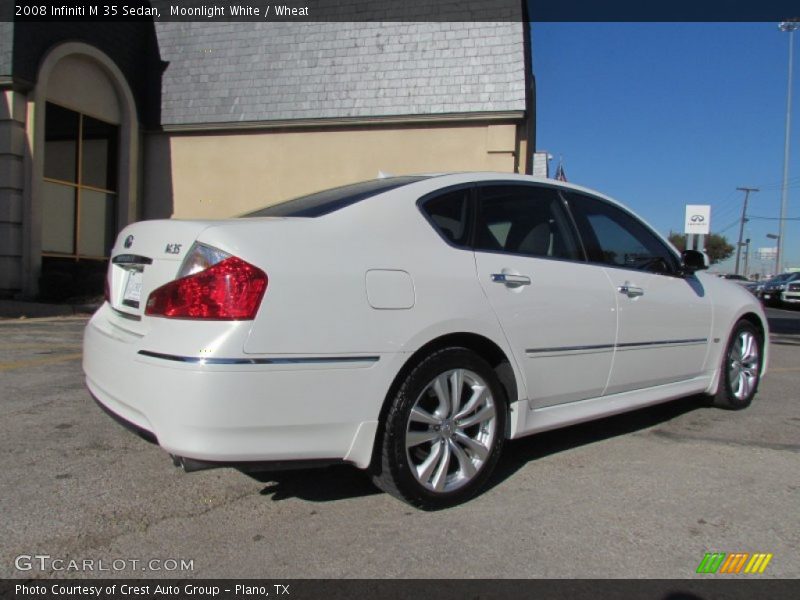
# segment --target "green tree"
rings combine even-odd
[[[716,264],[728,258],[733,254],[735,247],[729,243],[726,237],[718,234],[710,234],[705,236],[705,250],[711,264]],[[671,231],[668,240],[677,248],[682,252],[685,250],[685,235]]]

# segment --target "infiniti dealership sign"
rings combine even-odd
[[[684,233],[689,234],[701,234],[706,235],[710,233],[710,217],[711,209],[710,205],[686,205],[685,224]]]

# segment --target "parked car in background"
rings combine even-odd
[[[720,277],[739,283],[748,283],[751,281],[747,277],[737,274],[727,273],[729,274],[721,274]]]
[[[235,218],[215,221],[155,220],[131,224],[120,233],[111,254],[105,302],[86,326],[83,366],[89,391],[108,412],[166,450],[187,470],[228,465],[250,470],[344,462],[370,471],[378,487],[416,506],[433,509],[463,501],[484,487],[507,440],[696,394],[705,394],[717,406],[738,410],[751,404],[767,365],[768,326],[761,304],[741,287],[704,273],[708,261],[699,251],[678,252],[639,217],[606,196],[578,186],[524,176],[494,173],[392,177],[323,191]]]
[[[757,290],[757,296],[766,304],[772,306],[780,306],[785,303],[788,304],[797,304],[796,289],[790,289],[790,286],[800,281],[800,272],[793,272],[791,273],[784,273],[776,276],[763,283]]]
[[[800,305],[800,278],[796,277],[785,284],[785,288],[781,293],[781,304],[788,306],[796,306]]]
[[[741,284],[743,288],[744,288],[750,292],[754,295],[757,295],[757,290],[759,285],[759,281],[749,281],[746,283]]]

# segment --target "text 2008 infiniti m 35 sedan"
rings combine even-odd
[[[734,409],[749,406],[766,368],[768,331],[764,313],[756,298],[738,285],[703,273],[705,256],[691,250],[682,255],[637,216],[609,198],[580,187],[518,175],[475,173],[383,178],[323,191],[232,219],[215,221],[167,220],[139,222],[122,230],[112,251],[105,302],[86,327],[83,365],[89,391],[106,410],[161,446],[188,469],[224,465],[255,469],[342,461],[370,471],[380,488],[419,507],[433,508],[459,503],[482,489],[507,440],[694,394],[704,394],[717,406]]]

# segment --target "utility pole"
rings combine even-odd
[[[741,249],[743,242],[744,227],[747,220],[746,215],[748,203],[749,195],[752,192],[757,192],[760,190],[756,188],[740,187],[736,187],[737,190],[746,192],[743,205],[742,215],[740,223],[740,227],[737,245],[736,260],[735,273],[737,276],[740,272],[740,261]]]

